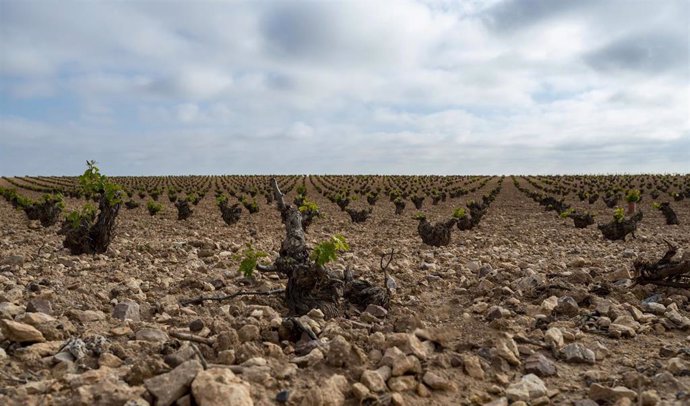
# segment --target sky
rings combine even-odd
[[[690,2],[683,0],[601,0],[247,1],[100,1],[0,0],[0,176],[75,175],[85,170],[86,159],[96,159],[106,175],[134,175],[344,173],[349,174],[522,174],[690,172]]]

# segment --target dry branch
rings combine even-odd
[[[275,290],[263,291],[242,291],[227,295],[221,296],[200,296],[196,298],[188,299],[184,299],[179,302],[183,306],[200,304],[206,301],[220,301],[229,300],[239,296],[266,296],[280,294],[286,291],[283,289],[273,289]]]
[[[667,241],[665,241],[668,247],[667,251],[662,258],[655,262],[637,261],[634,264],[634,270],[636,275],[635,284],[652,284],[680,288],[690,288],[690,260],[684,258],[677,260],[673,259],[677,252],[677,248]]]

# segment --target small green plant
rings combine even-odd
[[[160,212],[163,208],[161,204],[153,200],[149,200],[147,203],[147,209],[150,215],[153,216]]]
[[[467,213],[465,209],[463,208],[458,208],[454,210],[453,214],[453,218],[460,219],[465,218],[467,215]]]
[[[575,209],[571,208],[570,208],[566,210],[565,210],[559,214],[561,218],[569,218],[574,212],[575,214]]]
[[[216,198],[216,203],[218,206],[222,206],[228,203],[228,197],[222,194],[218,196]]]
[[[625,212],[623,208],[617,208],[614,210],[614,214],[613,216],[615,221],[618,222],[622,222],[625,216]]]
[[[296,187],[296,191],[298,195],[305,196],[306,196],[306,189],[305,185],[300,185]]]
[[[413,219],[418,220],[422,220],[426,219],[426,215],[420,211],[413,216]]]
[[[238,271],[248,278],[252,276],[253,272],[257,265],[260,258],[268,257],[268,254],[262,251],[255,250],[251,245],[252,244],[247,244],[247,248],[245,249],[241,255],[236,255],[234,259],[241,259]]]
[[[122,188],[118,185],[109,181],[106,176],[101,174],[99,169],[96,165],[96,161],[92,160],[87,161],[87,169],[79,178],[79,183],[83,191],[87,195],[91,195],[100,194],[105,200],[106,204],[110,207],[122,203]]]
[[[305,213],[309,212],[312,213],[316,213],[320,210],[319,209],[318,205],[314,202],[305,199],[302,204],[299,208],[300,213]]]
[[[625,198],[627,202],[633,203],[641,201],[640,200],[640,190],[636,189],[632,189],[627,191],[626,196]]]
[[[652,207],[655,209],[659,210],[661,208],[661,204],[657,202],[653,202]]]
[[[259,210],[259,208],[258,204],[255,199],[251,199],[244,197],[243,197],[239,200],[242,204],[249,212],[251,214],[257,213]]]
[[[96,213],[96,208],[92,203],[88,203],[83,206],[81,210],[75,210],[69,213],[66,217],[66,219],[72,229],[77,229],[83,224],[89,224],[95,219]]]
[[[186,200],[193,204],[193,205],[197,205],[200,202],[201,198],[197,193],[191,193],[187,195]]]
[[[311,254],[311,259],[315,261],[318,266],[323,266],[329,262],[337,259],[338,252],[343,252],[349,250],[349,246],[344,237],[339,234],[331,237],[330,239],[319,244],[314,248]]]

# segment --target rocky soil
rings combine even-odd
[[[687,250],[690,240],[690,202],[672,202],[682,225],[666,226],[662,215],[647,202],[640,207],[646,214],[633,240],[613,242],[604,240],[595,225],[582,230],[542,208],[516,189],[509,177],[478,227],[470,231],[454,230],[450,246],[433,249],[421,243],[411,209],[396,217],[392,202],[379,200],[367,222],[356,224],[335,205],[309,191],[326,214],[312,223],[307,234],[312,245],[338,232],[346,237],[352,249],[332,266],[338,271],[350,266],[356,274],[383,285],[380,256],[392,248],[397,251],[389,270],[398,285],[389,310],[374,306],[361,313],[352,308],[347,317],[325,320],[319,309],[297,319],[289,318],[280,295],[248,296],[184,306],[179,301],[200,296],[220,296],[242,291],[267,291],[284,288],[285,280],[275,274],[256,272],[251,280],[239,275],[237,254],[248,242],[275,257],[285,232],[276,209],[261,202],[261,212],[250,216],[245,210],[238,225],[225,226],[210,196],[205,197],[188,220],[178,221],[175,208],[166,199],[163,213],[150,217],[144,207],[121,211],[116,238],[105,255],[71,257],[63,248],[58,226],[42,229],[4,201],[0,201],[0,405],[449,405],[690,405],[690,291],[653,285],[632,287],[632,262],[638,258],[657,259],[665,252],[664,238]],[[475,194],[432,206],[426,201],[423,210],[433,222],[449,217],[452,209],[494,188],[497,177]],[[599,222],[608,221],[612,211],[600,201],[593,207]],[[291,337],[286,323],[300,322],[309,333]],[[68,201],[68,209],[82,202]]]

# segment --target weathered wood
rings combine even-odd
[[[451,219],[445,222],[431,223],[425,218],[419,218],[418,233],[425,244],[438,247],[450,244],[451,238],[451,232],[456,223],[456,219]]]
[[[667,241],[668,249],[662,258],[655,262],[637,261],[634,263],[635,279],[635,284],[655,284],[661,286],[666,286],[682,288],[690,288],[690,259],[682,258],[679,260],[673,260],[677,252],[677,248]]]
[[[643,212],[639,211],[634,216],[618,221],[614,219],[609,223],[603,224],[599,224],[598,227],[605,239],[612,240],[612,241],[619,240],[625,240],[626,235],[631,234],[635,237],[634,233],[637,227],[637,223],[641,221],[643,217]]]

